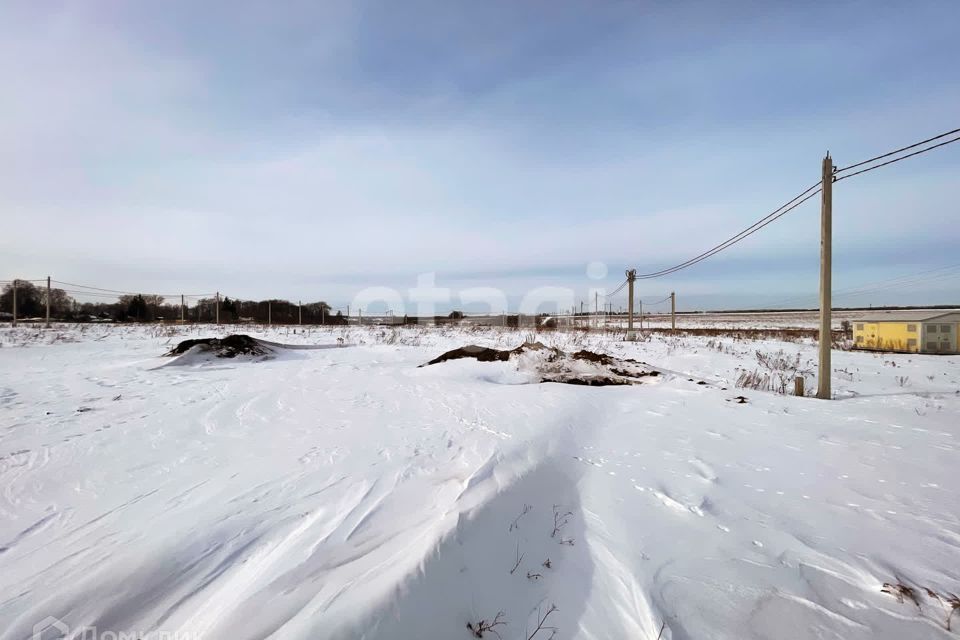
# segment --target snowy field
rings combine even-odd
[[[540,341],[572,351],[582,348],[640,360],[663,372],[639,385],[600,387],[537,383],[514,363],[460,360],[418,367],[447,350],[473,343],[508,349],[523,343],[527,332],[413,328],[288,329],[220,328],[219,335],[242,331],[271,341],[331,348],[287,351],[270,360],[160,357],[183,338],[217,334],[213,328],[65,327],[0,329],[0,639],[31,639],[36,624],[55,616],[72,631],[95,626],[103,638],[138,633],[147,638],[559,639],[952,638],[960,636],[960,610],[947,631],[950,594],[960,592],[960,357],[834,352],[833,386],[838,400],[827,402],[734,386],[743,372],[759,369],[757,354],[783,354],[815,373],[815,344],[656,335],[629,345],[598,335],[540,334]],[[897,595],[881,592],[884,582],[913,589]],[[60,637],[52,627],[36,637]]]

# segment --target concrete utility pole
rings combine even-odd
[[[628,325],[627,340],[635,340],[634,327],[634,290],[635,270],[627,271],[628,279]]]
[[[639,326],[642,331],[643,326],[642,325],[643,319],[642,304],[642,300],[639,300]]]
[[[215,301],[216,308],[215,315],[216,324],[220,326],[220,297],[219,292],[216,292]]]
[[[17,326],[17,290],[18,280],[14,278],[13,282],[12,295],[12,326],[15,327]]]
[[[628,283],[628,329],[626,337],[628,341],[632,341],[636,339],[633,326],[634,318],[634,284],[636,276],[636,269],[626,270],[626,275]]]
[[[822,163],[821,235],[820,286],[820,319],[818,385],[817,397],[821,399],[832,399],[831,389],[831,344],[832,340],[831,319],[832,219],[832,187],[834,176],[834,166],[829,151]]]
[[[670,296],[671,300],[671,318],[672,330],[676,330],[675,306],[675,293],[671,292]]]
[[[50,320],[51,296],[51,279],[49,275],[47,278],[46,301],[46,320],[45,324],[46,328],[50,328],[51,325]]]

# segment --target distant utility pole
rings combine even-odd
[[[820,286],[820,319],[818,385],[817,397],[821,399],[831,399],[831,345],[832,339],[831,318],[832,220],[832,187],[834,176],[834,166],[829,151],[822,163],[821,235]]]
[[[184,296],[182,293],[181,295],[180,315],[180,319],[181,323],[184,323],[184,313],[185,307],[184,300]]]
[[[216,292],[215,301],[216,308],[215,315],[216,324],[220,326],[220,297],[219,292]]]
[[[325,326],[325,310],[327,308],[323,305],[321,305],[321,324]]]
[[[595,318],[593,323],[595,326],[599,326],[599,319],[598,296],[598,292],[595,291],[595,310],[594,314]]]
[[[676,329],[675,306],[675,293],[671,292],[670,296],[671,300],[671,316],[672,330],[675,331]]]
[[[298,301],[298,324],[302,326],[302,301]]]
[[[268,326],[272,325],[272,301],[268,301]]]
[[[642,325],[643,319],[642,304],[642,300],[639,300],[639,327],[642,331],[643,327]]]
[[[12,326],[15,327],[17,326],[17,290],[18,280],[14,278],[13,283],[12,292]]]
[[[49,275],[47,278],[46,301],[46,322],[45,324],[46,328],[50,328],[51,324],[50,323],[51,294],[51,279]]]
[[[633,326],[634,318],[634,284],[636,276],[636,269],[626,270],[626,275],[628,283],[628,328],[626,338],[628,341],[632,341],[636,339]]]
[[[359,308],[358,311],[358,324],[362,326],[362,308]]]

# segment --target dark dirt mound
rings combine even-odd
[[[184,354],[192,348],[199,345],[203,346],[205,351],[212,351],[216,357],[233,358],[239,355],[266,355],[272,352],[270,348],[262,344],[257,340],[247,335],[237,334],[220,339],[216,338],[206,338],[185,340],[181,342],[173,349],[164,355],[169,356],[175,356]]]
[[[538,342],[533,343],[526,343],[514,349],[508,350],[501,350],[474,345],[470,345],[449,351],[422,365],[421,367],[440,363],[445,361],[468,358],[474,358],[481,362],[507,361],[513,356],[528,351],[549,350],[546,346]]]
[[[632,359],[622,359],[586,350],[581,350],[571,354],[554,347],[548,347],[538,342],[524,344],[509,351],[471,345],[449,351],[426,363],[420,367],[458,359],[473,358],[481,362],[509,361],[525,354],[534,354],[532,365],[541,382],[554,382],[578,385],[595,386],[626,385],[640,384],[640,378],[657,376],[661,373]],[[529,361],[525,364],[531,366]]]

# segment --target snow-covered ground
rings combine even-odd
[[[514,363],[459,360],[418,368],[444,351],[472,343],[509,349],[523,342],[527,333],[424,328],[274,329],[244,327],[242,331],[279,343],[320,344],[337,348],[286,351],[270,360],[192,358],[181,364],[160,356],[183,338],[237,332],[233,329],[108,326],[0,329],[0,638],[27,638],[52,615],[74,632],[94,626],[102,638],[141,632],[151,638],[470,638],[480,622],[497,625],[482,638],[730,638],[947,638],[947,606],[926,593],[960,593],[960,357],[835,352],[832,376],[837,399],[829,402],[734,387],[741,372],[758,369],[757,355],[778,352],[815,370],[815,344],[656,335],[637,343],[610,342],[610,337],[557,333],[538,336],[546,344],[636,358],[666,372],[637,386],[597,387],[533,383]],[[912,587],[921,606],[880,591],[887,581]],[[59,637],[52,627],[36,637]]]

